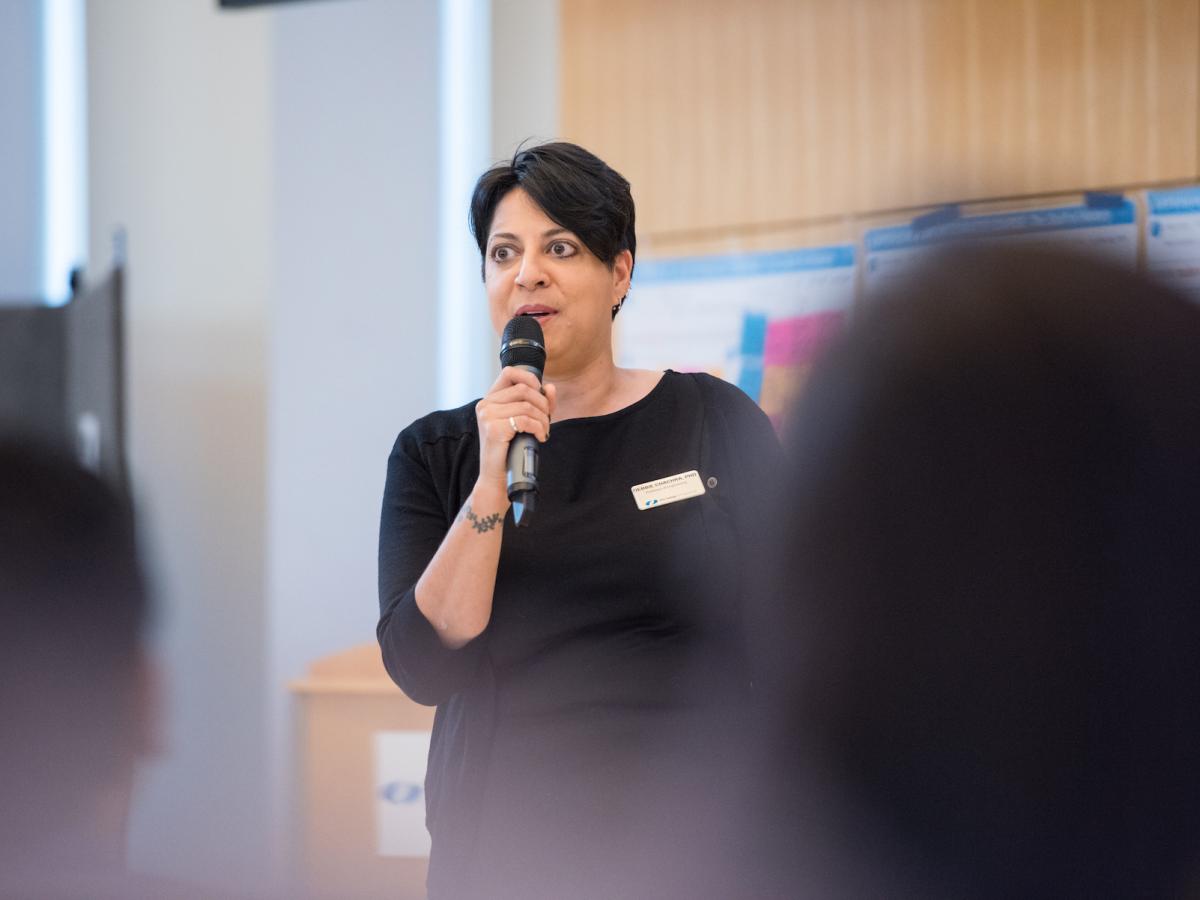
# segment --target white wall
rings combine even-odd
[[[0,241],[0,302],[33,300],[42,296],[42,283],[44,215],[43,211],[42,30],[41,0],[3,0],[0,4],[0,135]]]
[[[163,611],[159,642],[168,678],[167,755],[149,770],[136,799],[130,857],[135,868],[253,891],[277,886],[286,849],[291,738],[286,683],[315,658],[373,638],[378,514],[387,454],[398,429],[434,406],[432,327],[436,316],[436,0],[331,0],[232,12],[195,0],[91,0],[88,7],[91,259],[99,275],[117,225],[128,229],[130,460],[153,542]]]
[[[388,455],[399,429],[436,406],[438,128],[437,123],[437,0],[340,0],[281,6],[275,20],[272,60],[274,153],[275,278],[270,339],[268,589],[271,646],[270,671],[274,756],[280,764],[276,810],[282,821],[291,819],[288,769],[292,706],[283,686],[316,658],[376,639],[378,522]]]
[[[271,279],[272,183],[269,74],[270,21],[265,13],[220,14],[215,3],[154,0],[92,0],[87,7],[91,269],[98,276],[111,258],[110,236],[117,225],[128,229],[128,394],[130,463],[153,547],[161,607],[159,644],[166,676],[166,754],[146,774],[135,801],[130,850],[134,867],[181,878],[254,888],[261,883],[267,831],[264,664],[267,629],[263,592],[264,568],[267,312]]]
[[[436,309],[436,131],[436,0],[344,0],[282,7],[274,28],[272,121],[274,130],[275,287],[270,345],[269,478],[269,586],[277,678],[297,677],[313,658],[374,638],[378,523],[386,459],[399,428],[432,408]]]
[[[387,455],[398,430],[435,406],[438,227],[444,214],[466,225],[466,210],[438,210],[438,0],[322,0],[223,13],[210,0],[88,0],[91,268],[98,276],[111,256],[111,233],[117,225],[128,229],[130,463],[148,519],[163,609],[159,640],[169,682],[166,756],[148,772],[135,803],[131,859],[136,868],[249,891],[278,887],[289,862],[288,825],[291,815],[292,706],[285,685],[315,659],[374,638],[378,517]],[[507,156],[520,138],[553,136],[556,126],[557,2],[496,0],[493,74],[505,99],[494,121],[492,156]]]
[[[559,0],[493,0],[492,18],[492,153],[495,160],[509,158],[522,141],[540,142],[559,138],[560,26]]]

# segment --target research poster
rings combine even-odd
[[[1036,245],[1061,248],[1096,255],[1132,268],[1136,266],[1138,238],[1136,208],[1132,201],[1120,196],[1103,195],[1090,203],[978,215],[960,215],[955,206],[917,218],[906,224],[870,229],[863,235],[863,289],[866,302],[870,302],[913,268],[927,250],[963,241]]]
[[[1148,274],[1187,296],[1195,302],[1200,302],[1200,187],[1188,187],[1172,190],[1146,191],[1146,205],[1145,230],[1145,266]]]
[[[773,252],[654,260],[637,263],[629,299],[619,316],[616,343],[618,364],[626,367],[710,372],[739,386],[766,411],[778,427],[794,396],[799,392],[817,351],[840,328],[855,299],[855,249],[851,244]]]

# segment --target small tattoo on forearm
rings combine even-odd
[[[484,517],[480,517],[475,514],[468,503],[464,508],[464,515],[474,529],[479,533],[484,533],[493,530],[503,520],[503,513],[495,513]]]

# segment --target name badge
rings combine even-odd
[[[706,492],[698,471],[693,470],[633,486],[631,490],[637,506],[641,511],[702,495]]]

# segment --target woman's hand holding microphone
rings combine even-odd
[[[554,384],[542,384],[535,375],[521,367],[504,367],[488,392],[475,406],[480,442],[480,471],[472,496],[472,505],[479,505],[475,514],[507,511],[509,503],[507,492],[507,456],[509,445],[518,432],[531,433],[540,443],[548,440],[556,399]]]

